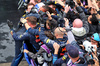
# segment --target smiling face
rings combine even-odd
[[[95,41],[95,40],[91,38],[91,44],[94,45],[98,46],[98,41]]]

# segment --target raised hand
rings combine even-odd
[[[25,53],[26,51],[26,53],[30,52],[26,49],[25,48],[23,52]]]
[[[48,15],[48,19],[51,20],[52,18],[50,13],[49,12],[48,10],[46,13]]]
[[[65,22],[65,27],[69,26],[69,20],[66,18],[64,18]]]
[[[22,18],[19,20],[23,23],[27,22],[27,20],[23,18]]]
[[[55,43],[53,45],[55,52],[54,50],[54,54],[58,54],[58,53],[60,46],[59,44]]]
[[[65,7],[65,11],[63,12],[68,13],[69,9],[70,11],[70,6],[66,5]]]

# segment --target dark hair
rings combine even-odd
[[[79,13],[75,13],[75,18],[74,16],[75,19],[79,18],[80,19]]]
[[[52,31],[44,31],[45,35],[50,39],[54,40],[54,35],[50,32]]]
[[[51,8],[46,5],[47,6],[42,6],[45,10],[45,12],[48,11],[51,13],[57,14],[57,12]]]
[[[54,9],[55,8],[56,8],[55,2],[51,1],[48,1],[47,0],[46,5],[50,6],[48,5],[52,5]]]
[[[54,29],[57,27],[57,21],[53,19],[52,20],[48,20],[45,22],[49,24],[48,25],[52,31]]]
[[[78,5],[81,6],[81,2],[78,2]]]
[[[92,8],[91,6],[88,10],[90,12]]]
[[[56,8],[56,5],[50,4],[54,7],[52,8]],[[48,4],[48,6],[49,6],[49,5]],[[51,8],[51,7],[50,6],[50,8]]]
[[[25,19],[29,20],[27,21],[34,25],[37,23],[37,18],[33,16],[28,17]]]
[[[92,14],[92,18],[90,20],[93,26],[94,25],[98,25],[99,23],[98,18],[97,20],[96,14]]]

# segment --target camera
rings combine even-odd
[[[87,64],[95,64],[95,63],[91,55],[92,55],[90,51],[89,53],[85,53],[84,56],[85,60],[86,58]]]
[[[66,0],[66,4],[67,4],[72,8],[76,7],[75,6],[75,4],[73,0]]]
[[[86,41],[83,42],[83,44],[85,48],[86,52],[87,51],[84,55],[85,60],[86,58],[87,64],[95,64],[94,59],[93,61],[93,57],[91,53],[92,52],[96,51],[95,50],[94,47],[96,47],[96,45],[92,45],[91,42],[90,42],[86,40]]]
[[[33,7],[30,12],[33,13],[38,13],[38,9],[35,7]]]
[[[97,48],[97,46],[96,45],[92,45],[91,42],[88,41],[84,41],[83,44],[85,48],[86,51],[89,52],[94,52],[96,50],[93,48]]]
[[[40,16],[39,22],[41,27],[45,27],[46,21],[48,18],[47,14],[46,13],[46,12],[41,11],[39,12]]]
[[[57,20],[58,24],[59,27],[64,27],[65,25],[65,20],[62,18],[58,18],[58,22]]]
[[[40,11],[39,14],[40,14],[42,18],[48,17],[46,13],[47,12]]]
[[[100,60],[100,48],[97,50],[97,57],[98,57],[98,59]],[[99,61],[100,62],[100,61]]]

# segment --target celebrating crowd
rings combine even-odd
[[[15,41],[15,56],[12,62],[11,66],[18,66],[18,65],[24,56],[26,60],[29,65],[30,66],[99,66],[100,60],[100,1],[98,0],[30,0],[26,2],[24,2],[28,5],[23,7],[25,7],[25,11],[22,17],[21,17],[16,29],[13,29],[13,24],[12,22],[8,20],[7,22],[9,27],[11,31],[10,31],[12,36]]]

